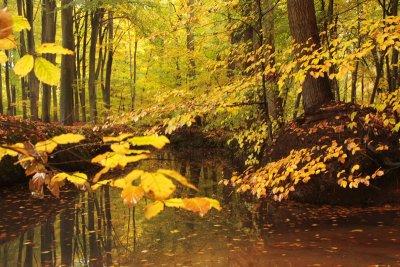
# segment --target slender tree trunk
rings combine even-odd
[[[265,44],[271,48],[266,54],[266,64],[268,64],[271,69],[275,64],[275,55],[274,57],[275,49],[275,33],[274,2],[273,0],[264,0],[266,3],[266,13],[264,17],[264,22],[263,33],[265,36]],[[270,114],[273,119],[278,122],[279,126],[281,126],[283,122],[283,101],[279,94],[279,90],[277,84],[277,74],[272,74],[267,77],[269,90],[268,105]]]
[[[196,65],[194,57],[195,46],[194,35],[194,22],[193,24],[194,18],[194,8],[195,0],[188,0],[189,14],[189,22],[187,26],[187,48],[189,57],[188,76],[187,75],[188,79],[189,88],[194,90],[195,86],[193,84],[193,80],[195,79],[196,75]]]
[[[17,109],[16,102],[17,104],[16,88],[14,84],[12,85],[11,86],[11,98],[12,102],[11,111],[12,115],[15,116],[17,115]]]
[[[73,114],[74,116],[74,108],[73,83],[74,77],[75,57],[72,55],[63,55],[61,63],[61,79],[60,88],[61,92],[60,101],[60,120],[63,125],[72,125],[74,121]],[[62,33],[63,47],[74,51],[74,37],[72,25],[73,25],[73,8],[71,4],[73,0],[62,0],[62,6],[63,6],[61,14]]]
[[[291,0],[287,2],[289,22],[290,29],[295,42],[304,46],[310,38],[310,45],[315,45],[313,49],[318,49],[320,46],[319,35],[316,20],[314,1],[306,0]],[[328,77],[326,76],[315,79],[308,72],[303,85],[303,102],[304,110],[306,115],[314,113],[324,104],[334,99],[331,91]]]
[[[111,104],[111,81],[112,69],[114,48],[113,44],[114,40],[114,32],[113,11],[109,9],[108,14],[108,43],[107,47],[108,51],[107,52],[108,54],[106,66],[105,87],[103,94],[103,98],[104,104],[106,111],[106,116],[108,116],[110,112]]]
[[[27,115],[27,83],[26,78],[21,78],[21,84],[22,104],[22,111],[23,117],[25,120],[28,116]],[[25,37],[24,31],[20,31],[20,55],[21,57],[25,55],[26,54],[26,50]],[[18,15],[20,16],[24,16],[23,11],[23,4],[22,0],[17,0],[17,5]]]
[[[5,64],[5,81],[6,87],[7,105],[7,114],[12,116],[12,100],[10,84],[10,63],[7,61]],[[9,55],[9,51],[5,51],[6,55],[9,59],[10,53]]]
[[[90,43],[89,58],[89,113],[91,122],[96,123],[97,121],[97,104],[96,81],[96,75],[95,71],[96,63],[96,48],[99,29],[100,17],[100,10],[96,9],[91,16],[91,23],[92,27]]]
[[[87,118],[86,111],[86,72],[87,62],[86,58],[87,46],[88,24],[88,20],[89,14],[86,10],[84,20],[83,48],[82,46],[82,82],[80,94],[81,109],[82,121],[86,122]]]
[[[392,51],[391,65],[393,66],[391,72],[390,91],[392,92],[396,90],[398,86],[399,71],[398,64],[399,53],[397,49],[393,48]],[[394,16],[398,16],[398,12],[399,0],[392,0],[391,7],[391,15]]]
[[[42,43],[55,43],[56,27],[56,0],[42,0]],[[51,98],[52,86],[45,84],[43,84],[42,107],[42,122],[50,122],[51,118]],[[54,64],[56,59],[55,55],[51,54],[44,54],[43,57]]]
[[[53,121],[58,121],[58,102],[57,91],[57,87],[53,87],[52,89],[53,105]]]
[[[32,70],[29,74],[29,79],[28,84],[30,101],[31,119],[34,120],[38,120],[39,116],[38,108],[39,92],[39,82]],[[34,6],[34,0],[26,0],[26,17],[31,26],[30,30],[27,34],[28,38],[27,39],[28,50],[29,54],[33,55],[35,54],[35,50],[34,27],[34,20],[33,22],[34,16],[33,12]]]

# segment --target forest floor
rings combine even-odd
[[[337,103],[336,102],[323,107],[320,112],[309,117],[302,117],[286,125],[267,153],[267,158],[276,161],[286,157],[294,150],[318,148],[314,152],[314,159],[320,156],[330,157],[335,160],[327,160],[326,172],[319,175],[305,185],[300,186],[292,196],[295,199],[315,203],[352,204],[386,202],[400,202],[400,154],[399,135],[394,125],[398,122],[396,111],[390,110],[379,112],[371,108],[363,108],[358,105]],[[343,170],[344,175],[348,175],[348,184],[345,189],[338,185],[339,170]],[[348,185],[357,178],[364,179],[356,189],[351,189]],[[341,153],[345,154],[346,158],[340,159],[336,153]],[[364,177],[372,177],[367,182]],[[334,144],[339,149],[333,150]]]

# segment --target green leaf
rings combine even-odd
[[[22,16],[13,16],[13,29],[15,32],[19,32],[23,30],[30,30],[31,28],[31,26],[26,18]]]
[[[40,81],[49,85],[56,86],[58,85],[60,81],[60,77],[61,73],[59,68],[47,60],[41,57],[39,57],[35,60],[35,64],[34,69],[35,74]]]
[[[0,64],[3,64],[7,62],[8,61],[8,57],[6,55],[4,51],[0,51]]]
[[[163,169],[159,169],[158,171],[157,169],[157,173],[160,173],[164,175],[174,179],[183,185],[197,191],[200,191],[183,176],[177,172],[172,170]]]
[[[61,46],[54,43],[43,43],[38,47],[36,48],[36,52],[42,54],[44,53],[62,55],[74,55],[74,52]]]
[[[150,219],[154,217],[160,213],[160,212],[164,210],[164,204],[160,201],[156,201],[152,203],[151,203],[145,207],[145,217],[146,219]]]
[[[164,175],[157,173],[146,173],[142,175],[141,180],[141,185],[146,194],[150,197],[156,200],[164,200],[170,197],[175,190],[176,188],[175,186],[170,179],[166,178]]]
[[[135,137],[129,139],[128,142],[136,146],[145,146],[149,145],[159,149],[163,148],[166,144],[170,143],[170,142],[167,137],[163,136],[159,136],[153,135],[154,136]]]
[[[34,63],[34,57],[28,53],[18,60],[18,61],[15,65],[14,70],[15,74],[21,77],[25,76],[33,69]]]

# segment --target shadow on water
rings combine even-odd
[[[143,162],[138,167],[149,171],[164,168],[174,169],[185,175],[200,189],[199,193],[183,188],[178,188],[178,194],[184,197],[192,197],[198,194],[219,199],[223,207],[222,212],[212,211],[203,218],[191,213],[179,210],[168,209],[152,220],[144,220],[143,209],[145,203],[130,209],[122,204],[119,191],[108,187],[103,187],[96,192],[93,198],[86,194],[81,194],[62,204],[62,210],[43,217],[40,224],[22,231],[7,225],[6,220],[2,220],[2,236],[10,236],[10,230],[14,237],[0,243],[0,265],[5,266],[169,266],[368,266],[400,265],[400,207],[394,206],[359,208],[303,205],[292,203],[278,205],[271,203],[261,203],[233,193],[231,189],[217,184],[221,179],[230,176],[234,167],[228,162],[227,157],[216,151],[205,151],[197,150],[186,152],[165,151],[157,155],[156,159]],[[14,207],[7,202],[8,207],[4,214],[11,214]],[[21,220],[34,215],[19,215]]]

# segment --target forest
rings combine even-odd
[[[4,0],[0,15],[0,232],[0,261],[5,266],[293,266],[399,266],[400,224],[400,72],[399,67],[400,33],[399,0],[172,0]],[[347,238],[355,246],[350,249]]]

